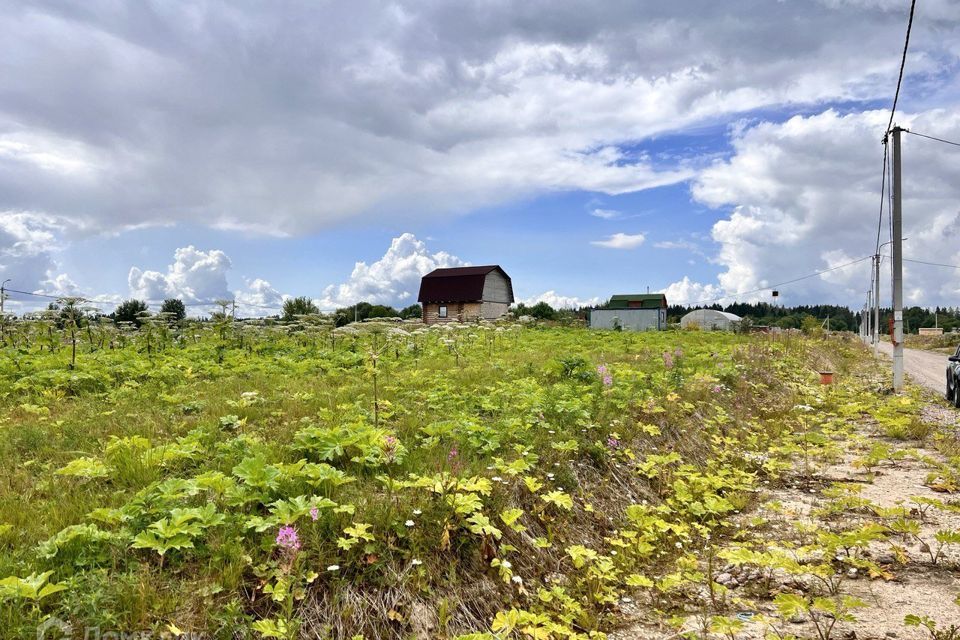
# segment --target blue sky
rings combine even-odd
[[[124,297],[181,297],[192,303],[233,296],[255,314],[291,295],[310,295],[325,308],[365,300],[398,305],[409,303],[425,270],[464,263],[500,263],[512,274],[518,299],[585,305],[619,291],[663,290],[678,304],[716,299],[840,265],[871,253],[877,222],[882,135],[896,79],[908,4],[896,0],[714,3],[692,0],[640,8],[633,2],[570,3],[563,12],[550,2],[465,3],[454,13],[444,2],[346,4],[286,3],[243,7],[210,3],[7,3],[0,12],[0,275],[18,289],[49,295],[85,295],[107,309]],[[934,135],[960,139],[960,1],[928,0],[917,11],[898,122]],[[905,141],[905,225],[915,257],[960,264],[951,239],[960,226],[959,154],[913,137]],[[782,301],[860,304],[867,286],[867,264],[857,264],[784,288]],[[952,272],[908,267],[907,298],[911,303],[960,306]]]

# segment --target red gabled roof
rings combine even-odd
[[[512,284],[510,278],[502,268],[497,265],[478,266],[447,268],[437,269],[423,276],[418,297],[418,302],[467,302],[478,301],[482,299],[485,280],[487,275],[496,269],[506,278],[510,298],[509,302],[513,302]]]

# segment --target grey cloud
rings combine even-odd
[[[903,4],[874,2],[697,2],[646,3],[612,2],[235,3],[221,2],[184,3],[38,2],[6,4],[0,12],[0,207],[63,215],[104,230],[181,221],[280,233],[304,233],[357,216],[440,215],[542,191],[579,189],[618,194],[688,179],[693,173],[681,164],[663,165],[618,150],[654,135],[756,108],[830,100],[887,98],[897,62],[890,45],[903,35]],[[916,33],[915,77],[941,73],[955,62],[960,3],[944,0],[925,3]]]

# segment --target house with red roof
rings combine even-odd
[[[487,265],[437,269],[423,276],[418,297],[423,309],[423,321],[428,324],[448,322],[470,322],[482,319],[495,320],[503,316],[514,301],[512,282],[507,273],[498,265]]]

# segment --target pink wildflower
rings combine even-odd
[[[663,355],[664,364],[667,369],[672,369],[674,365],[673,356],[668,352],[664,352]]]
[[[451,461],[455,459],[458,455],[458,451],[456,447],[457,446],[453,446],[450,450],[448,454],[448,461]]]
[[[597,373],[602,376],[606,374],[607,372],[607,367],[602,364],[597,366]]]
[[[310,509],[309,514],[311,518],[313,521],[317,521],[319,517],[319,511],[318,507],[315,506]]]
[[[678,347],[677,346],[674,353],[675,357],[679,358],[683,356],[683,352],[682,348]]]
[[[285,526],[280,528],[275,541],[278,547],[287,552],[292,554],[299,550],[301,545],[296,530],[290,526]]]
[[[611,386],[613,383],[613,379],[611,375],[605,375],[603,378],[603,384],[606,386]]]
[[[620,449],[620,441],[612,436],[607,438],[607,446],[612,449]]]
[[[398,443],[398,439],[391,435],[387,435],[384,439],[384,454],[388,461],[393,462],[396,456],[396,448]]]

